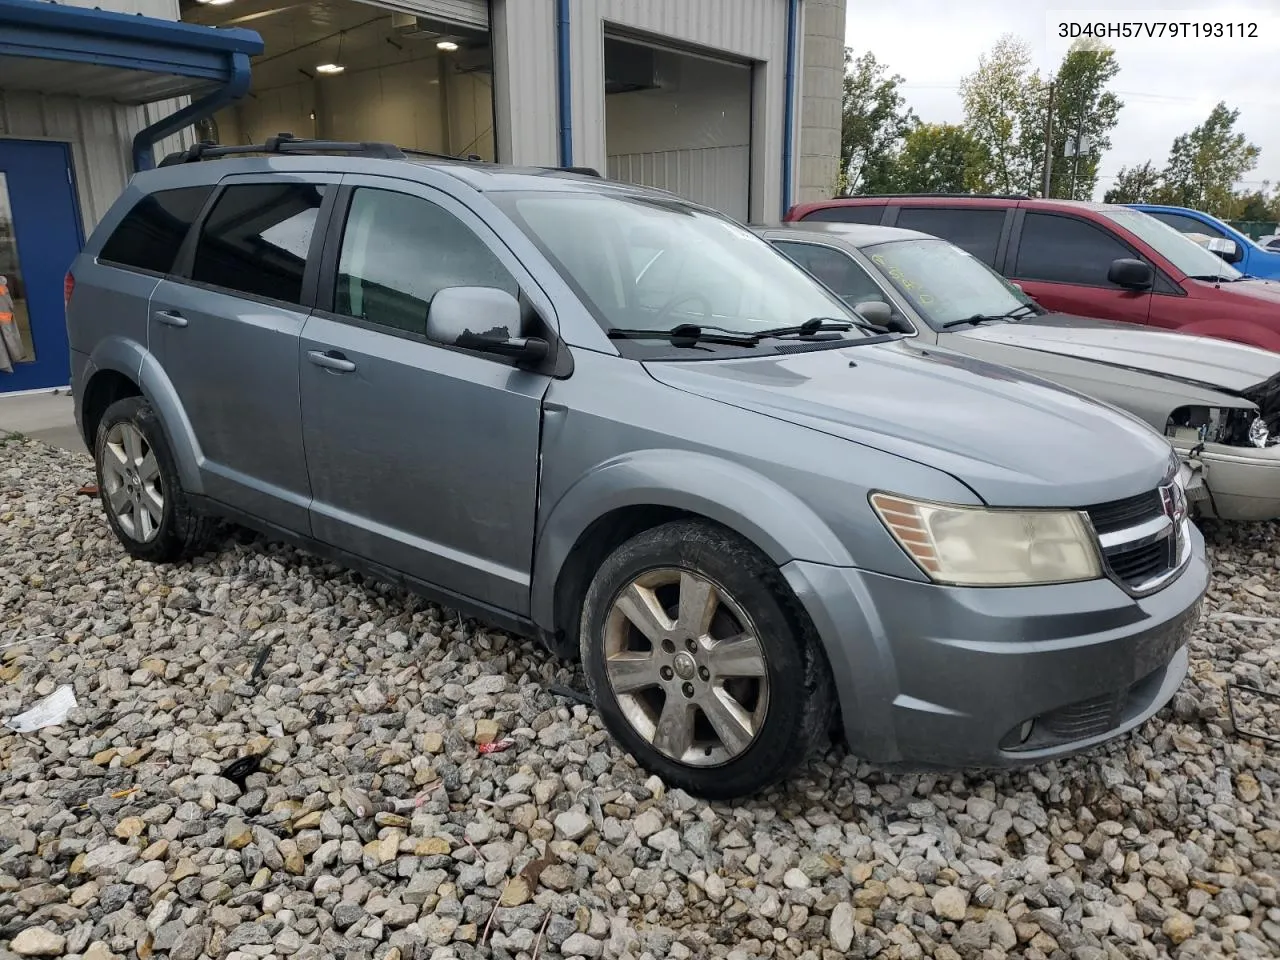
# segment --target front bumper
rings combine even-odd
[[[1209,574],[1202,535],[1191,529],[1191,560],[1173,582],[1154,594],[1135,599],[1110,580],[1040,587],[965,589],[904,580],[858,570],[797,561],[784,565],[784,574],[813,619],[833,668],[848,745],[856,755],[878,762],[906,762],[948,766],[1012,766],[1074,753],[1113,738],[1143,723],[1172,697],[1189,668],[1186,644],[1197,621]]]
[[[1225,520],[1258,521],[1280,518],[1280,446],[1261,448],[1231,447],[1220,445],[1208,445],[1189,461],[1189,451],[1179,448],[1179,456],[1185,462],[1198,463],[1204,486],[1204,496],[1198,496],[1195,489],[1188,487],[1188,497],[1200,516]]]

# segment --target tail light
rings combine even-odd
[[[69,302],[74,291],[75,285],[75,278],[69,270],[64,277],[64,308],[69,306]]]

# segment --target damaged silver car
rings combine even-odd
[[[1199,516],[1233,520],[1262,520],[1280,517],[1280,355],[1240,344],[1100,320],[1048,313],[1009,281],[954,244],[916,231],[860,224],[806,222],[801,226],[759,230],[763,236],[876,324],[973,357],[1006,365],[1079,391],[1135,415],[1166,437],[1190,469],[1188,493]]]

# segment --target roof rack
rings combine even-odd
[[[481,161],[480,157],[473,154],[466,157],[458,157],[405,148],[386,142],[367,141],[359,142],[299,138],[289,133],[280,133],[261,144],[239,145],[221,145],[211,141],[198,142],[186,149],[166,156],[158,166],[167,166],[235,155],[260,154],[312,154],[339,153],[379,159],[406,159],[409,155],[431,157],[444,160],[468,162]]]
[[[985,199],[1004,199],[1015,200],[1036,199],[1027,194],[1007,194],[989,193],[985,194],[971,193],[941,192],[925,192],[923,193],[876,194],[865,194],[854,196],[835,198],[839,199],[904,199],[917,197],[932,198]]]
[[[567,172],[599,178],[603,177],[596,168],[581,166],[566,166],[564,167],[544,167],[548,170]]]

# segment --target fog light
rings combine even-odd
[[[1249,440],[1257,447],[1265,447],[1269,439],[1269,431],[1266,422],[1260,417],[1256,417],[1251,423],[1249,429]]]
[[[1021,725],[1018,735],[1019,739],[1019,743],[1025,743],[1031,735],[1034,725],[1034,720],[1028,720]]]

